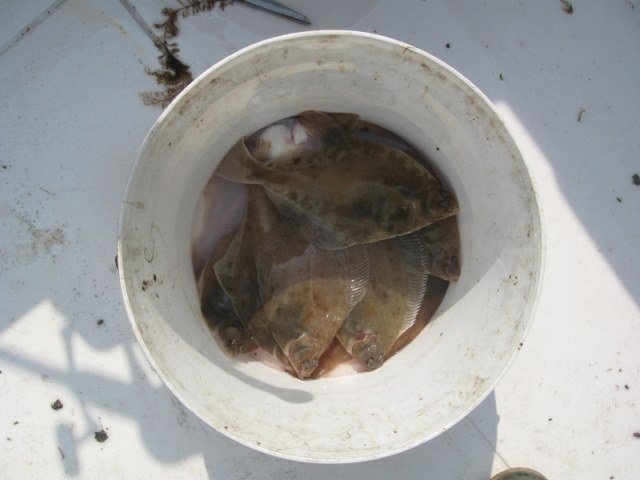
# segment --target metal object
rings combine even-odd
[[[275,14],[286,17],[288,19],[307,25],[311,25],[311,23],[307,17],[273,0],[240,0],[241,2],[256,8],[262,9]]]
[[[138,12],[133,4],[132,4],[127,0],[120,0],[123,5],[147,35],[152,41],[157,48],[162,49],[163,45],[163,41],[154,33],[152,29],[149,25],[142,17]]]

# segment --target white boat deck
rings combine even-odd
[[[123,307],[114,259],[120,201],[139,145],[161,110],[142,104],[138,93],[158,88],[144,68],[157,68],[156,49],[118,1],[78,0],[6,0],[0,4],[0,388],[0,476],[4,478],[287,479],[356,480],[452,479],[484,480],[508,466],[530,466],[554,479],[637,480],[640,474],[640,380],[640,187],[631,178],[640,172],[640,1],[574,0],[574,14],[565,13],[562,1],[349,0],[345,2],[282,1],[312,19],[312,29],[347,29],[374,32],[408,42],[439,57],[465,75],[494,102],[519,144],[538,189],[546,230],[546,257],[543,289],[532,328],[513,366],[494,392],[463,421],[430,442],[402,454],[369,463],[333,466],[301,464],[274,458],[243,447],[208,427],[179,403],[152,370],[138,346]],[[194,77],[235,50],[269,37],[308,28],[239,4],[181,20],[180,57],[191,66]],[[170,1],[133,0],[142,17],[158,22],[161,5],[176,5]],[[104,429],[109,438],[96,442],[95,433]],[[57,398],[64,406],[58,411],[50,407]]]

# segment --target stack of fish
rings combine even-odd
[[[455,282],[460,274],[456,199],[427,168],[392,142],[399,137],[371,134],[357,115],[305,111],[240,140],[227,154],[215,172],[219,177],[245,185],[248,199],[242,223],[233,237],[220,242],[218,248],[226,253],[213,255],[201,274],[202,313],[214,326],[226,352],[232,355],[260,348],[273,355],[286,370],[304,379],[318,369],[323,353],[336,341],[367,370],[380,368],[397,338],[414,323],[426,291],[428,273]]]

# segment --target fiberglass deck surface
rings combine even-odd
[[[157,88],[144,68],[157,68],[156,50],[119,1],[77,0],[0,1],[0,389],[0,474],[3,478],[288,479],[387,479],[484,480],[508,466],[530,466],[554,479],[636,480],[640,474],[640,380],[640,187],[631,180],[640,170],[640,1],[575,0],[570,15],[561,1],[363,0],[324,2],[285,0],[287,5],[307,15],[314,24],[307,28],[239,4],[181,20],[181,58],[191,65],[194,76],[238,49],[272,36],[311,29],[346,29],[374,32],[408,42],[442,59],[472,81],[493,101],[517,141],[537,187],[547,233],[542,293],[531,330],[512,367],[493,393],[465,419],[432,441],[399,455],[362,464],[310,465],[273,458],[243,447],[208,427],[178,402],[153,371],[136,342],[124,308],[114,260],[119,209],[129,171],[144,136],[162,110],[142,104],[138,93]],[[159,20],[160,8],[175,1],[132,0],[142,15],[151,22]],[[104,430],[109,438],[99,443],[95,433]],[[50,406],[58,398],[64,406],[57,411]]]

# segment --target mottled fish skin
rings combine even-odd
[[[395,341],[402,333],[412,326],[416,318],[425,293],[427,276],[422,263],[422,252],[413,252],[409,249],[420,248],[419,241],[414,238],[406,245],[403,239],[394,239],[367,245],[368,253],[371,260],[369,280],[366,293],[360,303],[356,305],[338,333],[337,338],[347,352],[369,370],[374,370],[382,365]]]
[[[247,190],[248,199],[245,214],[239,231],[231,243],[226,253],[214,266],[215,271],[218,281],[229,297],[234,309],[240,320],[256,343],[267,352],[277,357],[279,348],[274,339],[265,318],[258,288],[255,253],[265,234],[275,227],[280,223],[280,219],[261,187],[248,185]],[[285,368],[291,367],[285,364]]]
[[[308,240],[323,248],[335,249],[363,243],[369,243],[409,233],[456,213],[458,209],[457,201],[451,193],[444,189],[440,182],[419,163],[404,153],[381,144],[352,137],[326,115],[319,112],[304,112],[299,117],[305,128],[323,142],[322,148],[308,149],[293,157],[264,164],[255,160],[241,141],[229,152],[217,170],[217,174],[229,180],[243,183],[263,185],[282,212],[280,201],[292,206],[288,213],[297,212],[300,231]],[[309,228],[309,223],[318,225],[323,232],[335,232],[335,238],[325,235],[318,239],[313,234],[319,229]]]
[[[309,377],[319,365],[319,359],[331,343],[353,306],[361,299],[364,292],[364,284],[368,275],[368,264],[362,247],[337,251],[319,250],[289,229],[274,231],[272,238],[258,252],[258,263],[260,292],[264,305],[264,310],[273,335],[292,365],[299,378]]]
[[[205,266],[201,275],[201,311],[207,323],[214,333],[217,340],[224,352],[230,357],[234,357],[242,353],[247,353],[255,349],[256,345],[235,312],[228,296],[219,284],[213,269],[214,261],[210,260]]]
[[[456,215],[434,223],[416,232],[416,234],[422,241],[425,253],[425,265],[429,273],[445,280],[454,282],[458,281],[461,271],[460,260],[460,240],[458,224]]]

